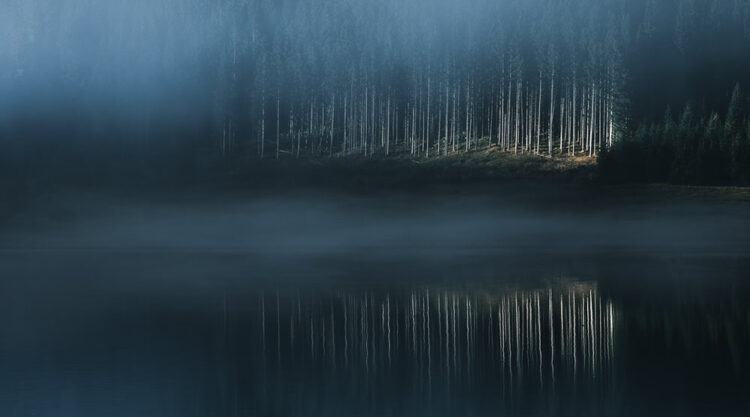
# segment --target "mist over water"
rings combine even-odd
[[[560,252],[591,252],[615,250],[622,253],[679,252],[745,254],[750,236],[750,217],[744,204],[669,201],[652,203],[620,197],[609,200],[597,196],[595,190],[571,185],[549,185],[521,181],[493,186],[468,186],[463,190],[451,187],[421,192],[394,191],[354,194],[315,188],[236,193],[218,199],[200,194],[181,196],[167,192],[135,197],[114,193],[57,192],[26,212],[16,213],[0,238],[0,248],[11,250],[95,250],[230,251],[269,254],[273,257],[335,256],[354,251],[368,257],[391,252],[397,256],[418,257],[430,251],[499,250],[522,252],[526,249]]]
[[[14,218],[13,227],[4,227],[0,241],[0,315],[0,410],[4,415],[75,416],[395,415],[536,415],[540,416],[661,415],[709,415],[743,415],[747,412],[748,362],[743,352],[750,348],[748,297],[748,211],[745,202],[732,205],[594,201],[586,208],[532,191],[525,195],[511,184],[484,194],[447,192],[352,195],[310,190],[228,198],[221,204],[188,198],[124,198],[112,195],[87,202],[60,194],[42,206]],[[575,187],[561,193],[584,193]]]

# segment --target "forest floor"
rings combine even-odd
[[[338,186],[372,188],[421,188],[427,186],[453,186],[470,189],[474,186],[481,188],[485,185],[496,183],[501,185],[510,183],[535,184],[546,190],[557,188],[585,188],[603,200],[646,202],[710,201],[723,202],[750,202],[750,187],[677,185],[664,183],[646,184],[608,184],[599,177],[597,158],[581,154],[575,156],[559,155],[552,157],[503,151],[497,146],[473,151],[455,153],[428,159],[416,159],[406,156],[365,158],[361,157],[338,157],[300,162],[304,166],[310,164],[317,166],[312,169],[308,166],[306,179],[313,184],[323,184],[334,175],[338,178],[333,181]]]
[[[422,162],[416,164],[433,170],[449,179],[466,180],[523,179],[552,178],[568,180],[592,181],[596,179],[597,173],[596,158],[585,156],[559,156],[549,157],[540,155],[516,153],[504,151],[497,146],[466,153],[460,152]]]
[[[498,181],[543,179],[547,181],[558,182],[593,183],[597,178],[596,158],[584,156],[556,156],[552,158],[538,155],[507,152],[497,147],[491,147],[469,152],[457,152],[430,158],[414,158],[409,155],[398,155],[386,157],[382,155],[367,157],[353,155],[306,159],[267,160],[241,163],[233,173],[234,177],[248,183],[269,182],[279,185],[290,182],[300,185],[321,185],[365,187],[387,187],[408,188],[428,185],[482,183]]]

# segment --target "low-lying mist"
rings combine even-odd
[[[750,216],[744,204],[722,205],[706,202],[629,202],[627,196],[610,199],[596,197],[595,191],[568,185],[515,183],[463,192],[460,187],[425,192],[383,191],[361,194],[312,189],[277,192],[258,192],[254,195],[237,193],[220,199],[199,194],[170,197],[168,192],[135,198],[112,194],[102,195],[61,192],[38,203],[36,207],[16,215],[0,236],[0,245],[7,250],[42,250],[231,251],[262,253],[276,256],[363,253],[374,251],[412,251],[416,249],[496,250],[617,251],[686,250],[735,252],[744,250],[750,242]]]

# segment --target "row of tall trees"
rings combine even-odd
[[[415,157],[430,157],[492,145],[517,153],[593,155],[614,143],[667,104],[683,103],[689,98],[703,99],[709,107],[719,102],[715,96],[748,76],[750,33],[750,0],[469,0],[460,2],[437,0],[144,0],[101,2],[90,0],[7,0],[0,13],[0,131],[4,136],[27,141],[30,135],[51,136],[32,121],[56,117],[67,134],[97,144],[106,136],[147,149],[167,143],[204,152],[208,147],[222,155],[254,155],[261,158],[283,158],[313,155],[378,155],[409,154]]]
[[[625,107],[622,33],[613,16],[619,2],[593,6],[584,0],[566,4],[538,0],[529,2],[473,2],[465,7],[441,4],[431,11],[423,2],[380,2],[369,6],[357,1],[335,2],[336,12],[307,2],[274,6],[257,1],[255,17],[279,12],[282,23],[265,33],[253,32],[250,43],[238,48],[239,38],[228,39],[220,60],[233,69],[218,72],[218,147],[224,154],[248,146],[260,157],[348,154],[371,155],[409,154],[426,158],[494,144],[510,151],[544,154],[584,152],[591,155],[614,142]],[[248,61],[255,64],[244,101],[236,74],[248,74],[243,67]],[[343,20],[329,18],[342,13],[350,18]],[[256,59],[236,58],[244,53]]]

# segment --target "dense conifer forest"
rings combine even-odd
[[[688,102],[680,114],[674,114],[668,107],[663,120],[649,123],[641,122],[635,130],[616,143],[611,149],[605,151],[599,162],[605,179],[620,182],[630,181],[651,182],[669,182],[683,184],[705,184],[750,183],[750,120],[747,116],[747,101],[738,84],[734,90],[727,108],[722,113],[695,109],[695,104]]]
[[[0,9],[0,131],[5,165],[54,164],[66,155],[93,166],[100,160],[122,165],[145,160],[178,159],[191,166],[206,162],[356,156],[370,158],[406,156],[420,160],[495,146],[512,154],[525,153],[547,156],[601,156],[603,176],[610,179],[710,183],[747,182],[749,106],[740,86],[750,85],[750,0],[514,0],[510,1],[346,0],[141,0],[109,4],[91,0],[7,0]]]

